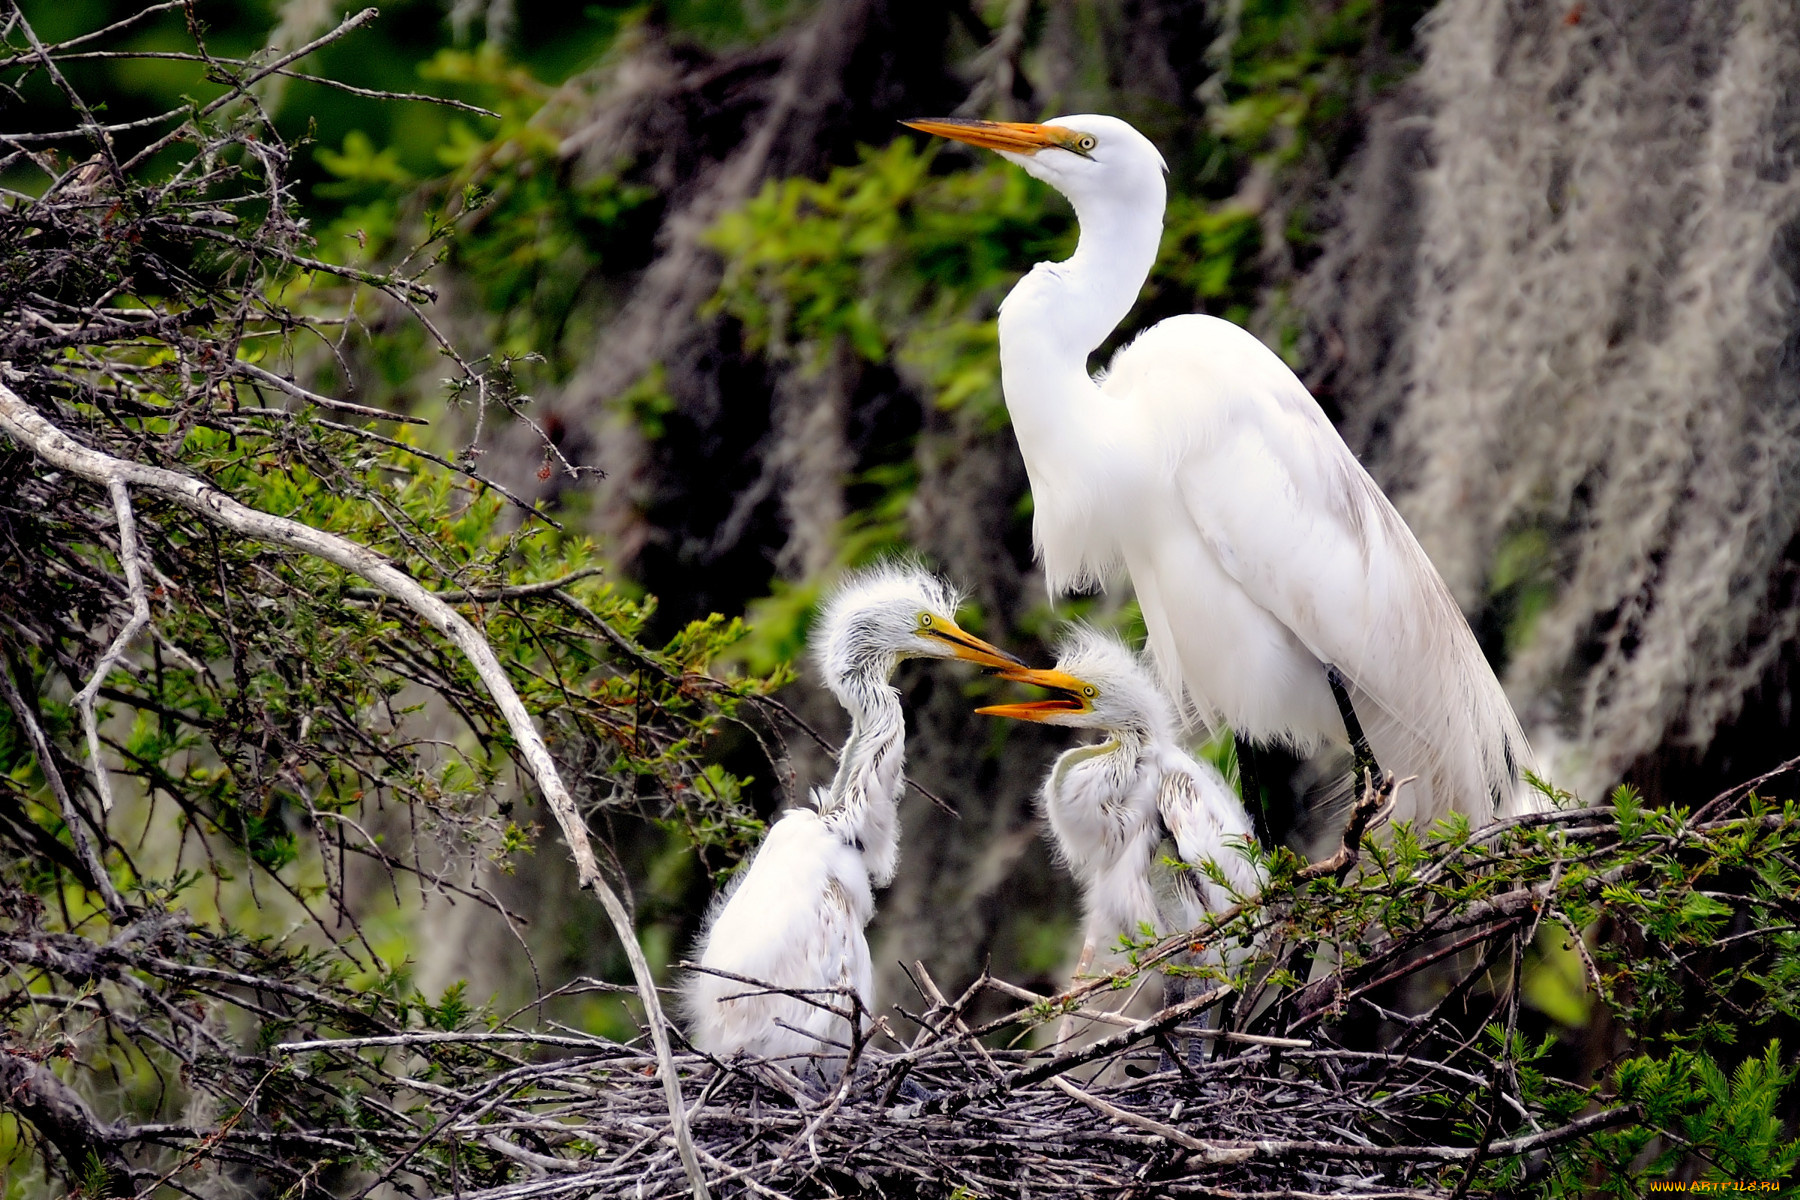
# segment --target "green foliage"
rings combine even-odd
[[[1539,619],[1555,597],[1556,585],[1553,556],[1553,538],[1549,530],[1537,525],[1515,530],[1503,537],[1496,548],[1487,583],[1489,603],[1499,615],[1504,634],[1504,653],[1509,660],[1528,644]]]
[[[446,988],[436,1006],[422,1001],[419,1008],[424,1028],[453,1032],[466,1028],[475,1011],[466,999],[467,981],[459,980]]]
[[[445,49],[420,69],[426,78],[459,84],[501,113],[497,130],[484,134],[460,118],[449,123],[431,178],[421,179],[402,165],[393,146],[378,151],[360,130],[347,134],[341,151],[320,148],[317,160],[337,179],[316,189],[317,196],[348,202],[322,236],[323,251],[344,261],[383,261],[400,251],[395,242],[423,227],[428,241],[454,228],[457,236],[444,238],[438,255],[473,285],[473,298],[494,321],[489,341],[498,355],[549,363],[553,374],[565,373],[571,364],[556,353],[572,331],[580,330],[592,281],[603,272],[621,274],[644,265],[663,209],[655,190],[608,173],[580,173],[559,153],[558,139],[534,119],[551,92],[491,45],[475,53]]]
[[[225,723],[253,699],[263,719],[317,741],[340,727],[342,712],[392,708],[403,676],[392,673],[396,646],[416,636],[413,617],[382,602],[343,600],[349,582],[335,569],[307,559],[272,559],[254,548],[220,547],[218,551],[265,577],[266,620],[239,620],[229,632],[201,614],[179,611],[162,626],[171,643],[196,664],[233,658],[241,665],[236,687],[221,692],[205,674],[170,664],[153,680],[121,680],[126,697],[143,703],[124,747],[141,769],[203,801],[209,827],[225,832],[265,869],[280,870],[300,852],[289,822],[314,802],[254,777],[254,757],[234,749]],[[769,685],[749,679],[694,696],[684,680],[741,637],[742,626],[714,619],[682,629],[663,652],[643,651],[654,672],[613,673],[613,646],[539,606],[502,603],[478,611],[483,630],[502,659],[518,668],[522,698],[575,739],[609,744],[607,768],[649,784],[682,822],[712,831],[703,841],[718,845],[717,830],[737,827],[710,807],[738,805],[736,784],[702,774],[699,749],[739,696]],[[592,544],[548,530],[503,531],[501,498],[394,447],[369,458],[357,474],[337,474],[328,488],[307,466],[259,454],[251,437],[226,440],[202,431],[187,439],[193,463],[251,504],[383,549],[417,575],[449,574],[462,587],[498,589],[565,577],[596,567]],[[403,755],[374,775],[359,771],[351,754],[320,761],[325,806],[356,806],[370,788],[397,787],[440,813],[458,812],[494,785],[499,762],[473,744],[435,769],[407,765]],[[614,632],[629,639],[641,631],[647,609],[591,574],[568,584],[568,593]],[[361,451],[351,436],[330,434],[320,449],[340,461]],[[517,825],[493,829],[495,854],[518,844]],[[680,733],[651,736],[638,728],[647,716]],[[432,652],[452,678],[466,677],[466,665]],[[485,736],[497,748],[506,744],[496,725]],[[456,685],[473,699],[481,690],[470,680]],[[696,790],[689,778],[710,780]]]
[[[559,345],[563,322],[579,309],[580,288],[602,267],[621,272],[642,265],[661,211],[654,191],[607,176],[575,180],[560,178],[555,164],[546,160],[531,174],[508,174],[496,187],[478,219],[481,236],[460,240],[451,261],[479,284],[479,299],[488,310],[503,317],[496,341],[501,351],[523,357],[544,345]]]
[[[1679,1169],[1714,1181],[1787,1182],[1800,1164],[1800,1143],[1791,1122],[1800,1068],[1773,1033],[1794,1019],[1793,848],[1800,845],[1800,805],[1773,805],[1750,795],[1736,810],[1705,815],[1646,805],[1631,789],[1620,788],[1609,805],[1478,830],[1460,816],[1423,832],[1403,824],[1362,847],[1360,868],[1340,881],[1281,849],[1264,860],[1271,878],[1261,900],[1219,915],[1193,932],[1159,940],[1149,933],[1122,940],[1131,966],[1106,982],[1114,989],[1138,985],[1143,970],[1232,980],[1243,993],[1234,1010],[1247,1032],[1306,1037],[1312,1045],[1368,1049],[1358,1022],[1370,1011],[1392,1021],[1393,988],[1431,963],[1440,973],[1422,1012],[1395,1023],[1385,1052],[1493,1078],[1493,1085],[1436,1093],[1431,1116],[1400,1117],[1401,1105],[1382,1109],[1386,1122],[1416,1121],[1398,1141],[1470,1145],[1528,1136],[1600,1111],[1614,1117],[1603,1129],[1555,1144],[1532,1170],[1534,1194],[1638,1196]],[[1559,1003],[1572,1024],[1601,1007],[1630,1049],[1592,1081],[1565,1075],[1566,1052],[1555,1027],[1527,1031],[1524,1006],[1534,989],[1519,986],[1532,936],[1548,942],[1558,929],[1570,936],[1563,955],[1575,973]],[[1507,1192],[1527,1185],[1524,1160],[1500,1154],[1476,1166],[1472,1184]],[[1180,964],[1195,944],[1240,946],[1246,960],[1229,970]],[[1318,946],[1330,947],[1332,971],[1323,978],[1307,960]],[[1615,931],[1591,950],[1577,931],[1596,926]],[[1449,961],[1433,947],[1473,947]],[[1054,1020],[1059,1006],[1045,1005],[1040,1020]]]
[[[1234,150],[1282,165],[1293,163],[1322,137],[1330,139],[1350,116],[1362,94],[1399,74],[1406,64],[1403,58],[1387,59],[1410,42],[1411,30],[1431,6],[1428,0],[1245,0],[1235,11],[1235,35],[1220,83],[1221,101],[1212,114],[1216,130]]]
[[[1743,1059],[1729,1076],[1710,1055],[1679,1049],[1664,1057],[1636,1055],[1619,1063],[1614,1070],[1618,1100],[1642,1107],[1643,1123],[1603,1133],[1554,1162],[1549,1191],[1551,1195],[1596,1194],[1625,1197],[1645,1194],[1644,1181],[1668,1178],[1684,1161],[1703,1164],[1699,1178],[1720,1183],[1772,1183],[1789,1180],[1800,1163],[1800,1140],[1792,1139],[1778,1112],[1792,1107],[1783,1098],[1795,1079],[1796,1069],[1786,1066],[1779,1042],[1770,1040],[1762,1053]]]
[[[1172,289],[1179,296],[1192,298],[1192,307],[1210,309],[1226,319],[1241,323],[1248,319],[1253,299],[1253,264],[1262,242],[1258,213],[1230,202],[1218,206],[1177,194],[1171,199],[1165,221],[1165,232],[1150,286],[1159,292]]]
[[[1023,971],[1050,976],[1066,967],[1071,939],[1078,932],[1078,924],[1071,915],[1067,917],[1023,924],[1018,932],[1019,946],[1015,956]]]
[[[1593,998],[1588,988],[1582,957],[1587,951],[1574,945],[1575,936],[1560,929],[1541,931],[1534,947],[1536,958],[1527,965],[1521,985],[1526,1003],[1567,1029],[1583,1029],[1595,1013]]]
[[[340,182],[320,185],[314,193],[326,197],[350,196],[369,186],[409,187],[417,181],[415,175],[400,164],[397,149],[390,146],[378,150],[365,132],[353,130],[346,134],[341,151],[334,151],[327,147],[320,147],[315,152],[317,159]]]
[[[764,673],[781,669],[781,664],[797,662],[803,657],[806,646],[806,636],[821,590],[817,582],[793,584],[778,579],[774,584],[770,595],[754,602],[747,616],[749,635],[736,648],[734,660],[743,663],[751,672]]]
[[[675,408],[675,404],[666,387],[666,373],[661,364],[657,364],[617,398],[616,403],[632,420],[634,425],[652,440],[660,438],[665,434],[665,421]]]
[[[1070,252],[1070,220],[1053,209],[1048,189],[1001,162],[954,174],[934,173],[935,148],[921,151],[911,138],[900,138],[881,150],[867,150],[858,166],[837,169],[823,182],[795,179],[773,181],[743,207],[722,217],[708,240],[727,259],[727,271],[713,306],[742,322],[750,346],[818,368],[839,343],[872,362],[893,362],[943,408],[972,407],[996,421],[1002,412],[992,311],[1005,291],[1033,261]]]

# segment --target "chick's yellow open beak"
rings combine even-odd
[[[1001,670],[1000,677],[1010,681],[1026,683],[1049,690],[1054,694],[1048,699],[982,707],[975,710],[979,714],[1029,721],[1041,721],[1058,714],[1086,712],[1090,707],[1087,696],[1089,687],[1083,680],[1053,669],[1035,670]]]
[[[1060,126],[1025,123],[997,122],[962,118],[935,118],[905,121],[900,123],[914,129],[988,149],[1030,155],[1051,147],[1073,149],[1081,136],[1077,131]]]
[[[1015,656],[967,633],[952,622],[940,618],[921,633],[949,644],[955,658],[974,662],[984,667],[1005,673],[1010,673],[1025,669],[1025,664]]]

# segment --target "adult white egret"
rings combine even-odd
[[[751,861],[707,916],[696,955],[700,966],[807,993],[821,1004],[700,971],[687,976],[684,999],[694,1045],[717,1055],[745,1053],[762,1057],[832,1055],[852,1040],[849,1023],[820,1004],[844,1008],[853,992],[867,1012],[872,1007],[872,972],[864,928],[873,913],[872,889],[890,883],[897,863],[897,811],[905,733],[899,694],[888,679],[904,658],[956,658],[1000,669],[1021,668],[1020,660],[963,631],[953,619],[960,597],[946,583],[916,568],[889,565],[854,574],[828,599],[812,637],[816,665],[826,683],[851,716],[852,727],[831,786],[813,790],[813,808],[792,808],[777,821]]]
[[[1089,376],[1088,358],[1127,316],[1157,256],[1165,204],[1164,163],[1156,148],[1129,124],[1109,116],[1077,115],[1031,124],[942,119],[906,122],[915,129],[995,150],[1071,200],[1081,229],[1077,250],[1066,262],[1037,264],[1007,296],[998,313],[1003,390],[1032,488],[1035,543],[1054,592],[1103,585],[1123,567],[1135,588],[1163,683],[1188,711],[1256,742],[1286,744],[1305,754],[1347,737],[1334,689],[1340,679],[1382,767],[1417,781],[1399,792],[1396,818],[1432,820],[1452,808],[1482,819],[1538,806],[1535,794],[1519,785],[1531,755],[1518,721],[1454,599],[1412,534],[1290,369],[1257,339],[1231,323],[1198,314],[1165,319],[1118,353],[1103,378]]]
[[[1051,698],[979,708],[981,714],[1102,731],[1104,740],[1067,750],[1055,761],[1039,796],[1061,859],[1070,867],[1083,896],[1085,940],[1076,974],[1085,973],[1098,946],[1147,926],[1160,934],[1195,928],[1207,917],[1261,891],[1267,877],[1247,853],[1255,838],[1244,806],[1215,767],[1192,756],[1180,745],[1178,716],[1147,665],[1114,638],[1079,626],[1064,638],[1055,670],[1003,670],[1002,677],[1049,689]],[[1176,856],[1186,869],[1163,871],[1157,851],[1165,837],[1172,839]],[[1204,868],[1216,864],[1223,886]],[[1159,906],[1159,892],[1170,902]]]

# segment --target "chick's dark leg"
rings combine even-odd
[[[1373,754],[1350,699],[1348,681],[1334,664],[1325,664],[1326,677],[1343,721],[1353,754],[1356,790],[1358,794],[1381,775],[1380,768]]]
[[[1198,1067],[1206,1060],[1209,1044],[1208,1039],[1190,1035],[1185,1041],[1184,1051],[1187,1063],[1190,1067]],[[1212,1006],[1199,1014],[1194,1018],[1196,1026],[1203,1030],[1215,1030],[1223,1027],[1224,1006]],[[1212,985],[1210,980],[1194,978],[1185,981],[1183,1000],[1196,996]],[[1184,961],[1192,965],[1197,961],[1193,956],[1183,956]]]

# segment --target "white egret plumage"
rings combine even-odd
[[[708,915],[697,947],[699,966],[801,992],[842,1009],[854,993],[867,1013],[872,1003],[872,972],[864,929],[873,914],[872,888],[892,880],[898,857],[897,801],[902,779],[904,720],[898,691],[888,681],[898,663],[905,658],[956,658],[993,668],[1021,668],[1020,660],[963,631],[954,620],[960,597],[943,581],[915,567],[883,566],[851,576],[826,603],[811,638],[816,667],[853,722],[831,785],[812,792],[813,808],[792,808],[776,822],[752,859]],[[716,1055],[749,1054],[761,1057],[832,1056],[853,1039],[846,1019],[800,996],[772,992],[701,970],[686,977],[684,998],[693,1044]]]
[[[1518,720],[1458,606],[1415,538],[1290,369],[1254,336],[1227,322],[1198,314],[1165,319],[1118,353],[1103,378],[1089,375],[1088,358],[1127,316],[1158,254],[1165,203],[1164,162],[1151,142],[1118,118],[1081,114],[1034,125],[948,119],[907,122],[913,128],[997,151],[1071,200],[1081,229],[1077,250],[1066,262],[1037,264],[1008,295],[998,314],[1002,384],[1034,498],[1034,537],[1053,592],[1103,585],[1123,568],[1135,588],[1163,683],[1190,712],[1256,742],[1288,745],[1303,753],[1346,740],[1345,722],[1324,668],[1335,664],[1380,765],[1414,781],[1397,796],[1396,818],[1433,820],[1452,808],[1482,819],[1538,806],[1537,794],[1519,783],[1531,756]]]
[[[1066,751],[1054,763],[1039,798],[1059,854],[1075,877],[1083,898],[1085,942],[1076,973],[1084,973],[1098,947],[1147,926],[1159,935],[1197,927],[1209,916],[1260,893],[1267,877],[1248,851],[1255,838],[1245,809],[1219,770],[1183,749],[1177,716],[1148,665],[1113,637],[1080,627],[1065,638],[1054,670],[1003,670],[1003,677],[1049,689],[1051,698],[978,708],[983,714],[1104,732],[1103,740]],[[1183,869],[1164,869],[1158,850],[1168,838]],[[1223,883],[1214,880],[1206,865],[1215,865]]]

